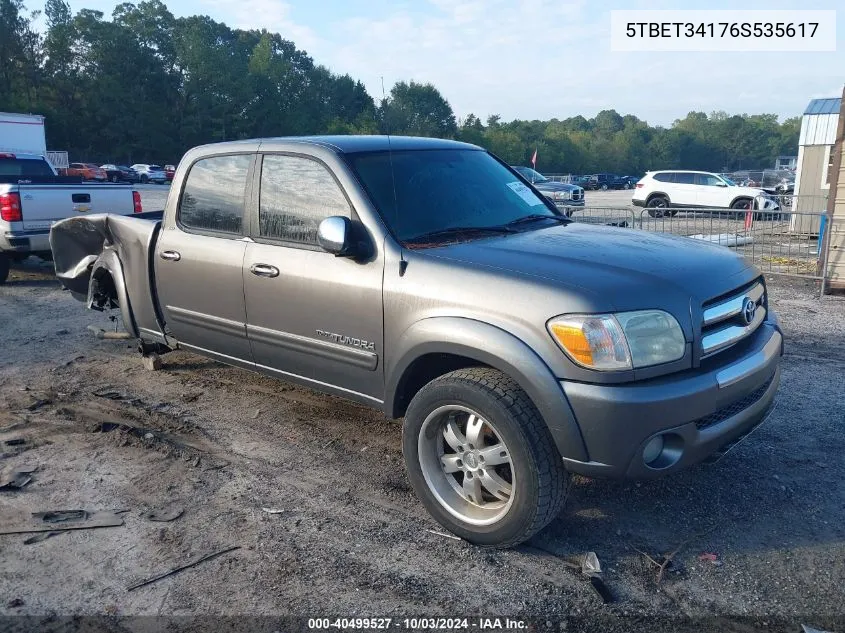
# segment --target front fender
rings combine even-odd
[[[126,286],[122,263],[115,251],[108,249],[101,254],[92,267],[86,305],[89,309],[93,307],[95,300],[94,296],[101,279],[107,275],[111,277],[116,291],[116,297],[121,313],[126,331],[135,338],[139,338],[139,332],[133,316]]]
[[[416,359],[428,354],[449,354],[462,356],[497,369],[514,379],[527,394],[540,412],[562,457],[587,462],[587,452],[571,407],[557,379],[540,357],[524,342],[504,330],[483,322],[461,317],[434,317],[419,321],[407,329],[393,345],[395,352],[386,368],[386,394],[385,411],[398,418],[400,389],[405,375]]]

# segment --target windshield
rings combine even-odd
[[[524,178],[533,183],[547,182],[549,179],[544,176],[538,172],[530,168],[524,167],[515,167],[514,169],[520,173]]]
[[[33,176],[53,176],[53,173],[46,161],[33,159],[4,158],[0,158],[0,176],[22,176],[26,177]]]
[[[162,171],[162,168],[158,165],[149,165],[149,170]]]
[[[485,151],[450,149],[446,150],[411,150],[391,152],[380,151],[347,155],[348,161],[372,200],[383,219],[398,239],[403,241],[455,227],[486,227],[503,225],[523,217],[534,214],[557,216],[542,199],[515,177],[513,173]],[[395,176],[395,197],[392,172]]]
[[[737,186],[735,182],[728,178],[723,176],[718,176],[729,186]]]

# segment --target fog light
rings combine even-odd
[[[646,464],[650,464],[656,461],[660,456],[664,448],[664,439],[662,435],[658,435],[650,440],[646,445],[643,451],[643,459]]]

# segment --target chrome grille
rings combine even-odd
[[[765,288],[759,279],[744,290],[740,290],[726,298],[721,298],[705,304],[703,312],[701,350],[703,359],[725,350],[738,343],[756,331],[766,318]],[[754,308],[752,318],[748,318],[751,312],[746,306],[753,304]]]

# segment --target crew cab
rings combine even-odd
[[[411,485],[432,516],[460,537],[485,546],[512,546],[530,537],[560,514],[572,472],[590,477],[647,478],[670,474],[701,461],[719,457],[766,419],[779,386],[783,338],[759,270],[728,249],[696,240],[571,221],[502,161],[479,147],[452,141],[420,138],[335,136],[237,141],[194,148],[181,160],[161,220],[103,215],[68,219],[53,226],[51,237],[57,275],[74,296],[95,310],[117,309],[152,369],[160,365],[159,354],[178,348],[373,406],[394,418],[403,418],[402,446]]]
[[[12,261],[24,259],[31,255],[50,258],[49,232],[51,225],[58,220],[87,213],[109,213],[117,215],[125,215],[142,212],[141,197],[128,186],[118,185],[109,186],[83,185],[80,177],[60,177],[42,155],[0,153],[0,284],[6,282]]]

